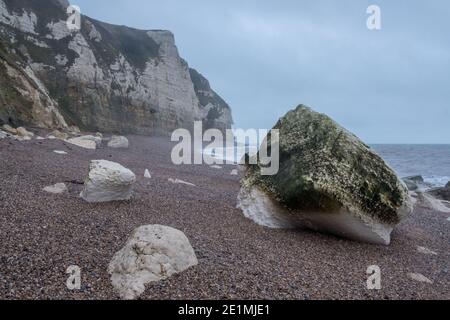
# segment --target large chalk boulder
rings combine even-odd
[[[115,148],[128,148],[129,146],[129,142],[127,138],[123,136],[112,136],[109,142],[108,143],[108,147]]]
[[[238,205],[243,211],[244,215],[265,226],[282,228],[303,226],[322,232],[327,232],[350,239],[377,244],[389,244],[391,230],[413,210],[413,204],[406,187],[399,179],[390,167],[369,147],[352,134],[325,115],[315,112],[309,108],[301,105],[281,118],[274,128],[279,130],[279,140],[266,139],[265,143],[274,151],[279,146],[279,172],[274,175],[260,175],[263,164],[247,165],[245,177],[241,180],[241,189],[238,199]]]
[[[112,285],[122,299],[135,299],[145,291],[145,284],[167,278],[174,274],[178,273],[198,264],[195,253],[184,233],[180,231],[170,227],[158,225],[148,225],[137,228],[128,239],[124,247],[114,255],[109,265],[108,270],[111,276]]]
[[[90,171],[86,179],[85,178],[84,188],[80,195],[85,200],[89,202],[102,202],[128,200],[131,198],[133,185],[136,180],[135,174],[130,170],[117,163],[104,160],[92,160],[90,166]]]

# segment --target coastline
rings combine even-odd
[[[0,264],[0,299],[118,299],[110,283],[107,267],[114,253],[120,249],[133,229],[144,224],[159,224],[171,226],[185,232],[198,256],[199,265],[161,282],[149,284],[140,299],[450,299],[450,278],[448,268],[450,235],[448,228],[447,214],[420,207],[394,230],[390,247],[364,244],[306,230],[280,230],[264,228],[245,218],[236,205],[239,188],[239,176],[229,175],[234,165],[224,165],[219,169],[203,165],[174,166],[170,160],[171,143],[168,138],[129,136],[131,148],[121,150],[102,147],[94,151],[82,149],[59,140],[34,140],[21,142],[8,139],[0,140],[0,175],[3,181],[0,185],[0,240],[2,244]],[[88,204],[78,197],[82,185],[67,183],[70,192],[60,195],[49,194],[41,190],[47,186],[66,181],[82,181],[88,172],[89,160],[103,159],[117,162],[132,170],[137,177],[133,200],[101,204]],[[82,286],[80,291],[71,291],[66,288],[66,267],[77,264],[81,268]],[[366,290],[367,268],[372,265],[379,265],[382,272],[382,290]],[[417,282],[408,277],[407,273],[420,273],[432,280],[432,284]],[[169,183],[170,178],[194,183],[196,187]],[[417,247],[426,247],[438,254],[434,255],[420,253]],[[144,179],[144,171],[148,167],[153,179]],[[67,151],[67,155],[54,154],[54,150]]]

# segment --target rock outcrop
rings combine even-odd
[[[428,193],[437,199],[446,201],[450,201],[450,185],[446,184],[448,185],[445,187],[435,188],[427,191],[427,193]]]
[[[123,248],[115,254],[108,267],[108,271],[111,275],[112,285],[122,299],[135,299],[145,291],[145,284],[165,279],[176,273],[178,273],[198,264],[195,253],[184,233],[180,231],[170,227],[158,225],[150,225],[137,228],[129,238]]]
[[[104,23],[82,15],[80,31],[70,31],[66,26],[67,15],[64,1],[52,0],[31,1],[23,0],[0,0],[0,122],[14,125],[27,124],[50,128],[65,128],[75,125],[85,131],[101,131],[107,133],[167,134],[178,128],[191,128],[194,120],[203,121],[207,127],[230,128],[232,123],[230,107],[210,88],[208,81],[193,69],[180,57],[172,32],[159,30],[146,31]]]
[[[261,224],[273,227],[291,227],[304,226],[320,231],[329,232],[339,236],[370,243],[389,244],[391,231],[400,221],[412,211],[412,202],[405,186],[379,156],[354,135],[323,114],[317,113],[304,106],[299,106],[279,120],[274,129],[279,129],[279,141],[266,140],[270,148],[275,143],[279,144],[280,155],[280,168],[278,174],[271,176],[261,175],[261,164],[247,166],[245,177],[241,182],[242,186],[239,198],[239,205],[246,216]]]
[[[135,174],[130,170],[117,163],[104,160],[92,160],[90,166],[90,171],[87,178],[85,179],[84,188],[80,195],[80,197],[91,203],[127,200],[131,199],[133,185],[136,180]]]

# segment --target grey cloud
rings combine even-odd
[[[76,0],[85,14],[104,21],[145,29],[168,29],[174,32],[181,55],[208,78],[213,86],[232,106],[237,127],[270,128],[286,111],[300,103],[308,104],[318,111],[325,112],[368,142],[405,143],[450,143],[450,44],[448,40],[450,8],[448,1],[435,1],[431,4],[425,1],[387,0],[367,1],[351,0],[337,1],[239,1],[235,0],[219,1],[197,0],[186,1],[102,0]],[[382,15],[382,31],[369,31],[366,27],[366,8],[371,4],[380,5]]]

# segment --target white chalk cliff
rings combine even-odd
[[[95,20],[83,15],[81,19],[81,30],[70,31],[67,27],[67,1],[53,0],[34,1],[26,0],[0,0],[0,99],[0,123],[8,123],[16,126],[29,123],[44,127],[57,127],[64,128],[70,125],[76,125],[83,129],[106,132],[152,134],[166,134],[180,127],[191,128],[194,120],[202,120],[207,128],[231,128],[232,120],[230,107],[211,89],[207,80],[184,61],[179,55],[173,34],[169,31],[157,30],[147,31],[112,25]]]

